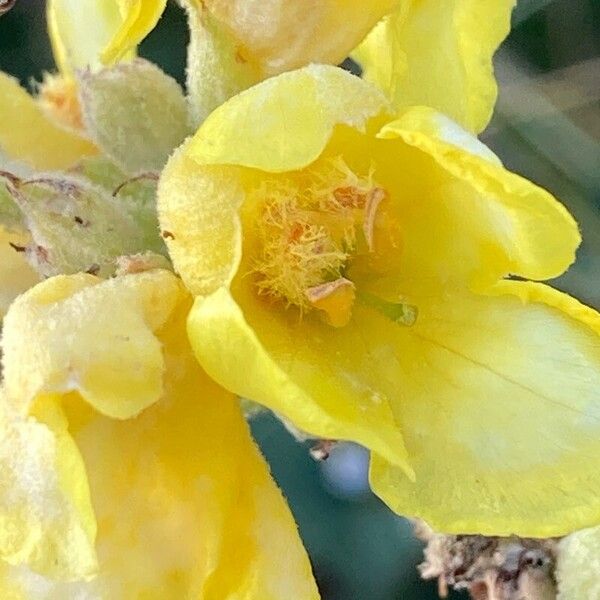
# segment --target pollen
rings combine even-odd
[[[259,252],[252,268],[259,294],[281,301],[287,306],[296,306],[303,313],[313,310],[318,312],[329,325],[342,326],[349,321],[354,300],[354,283],[346,278],[349,266],[358,252],[367,251],[372,246],[374,214],[385,193],[373,181],[373,172],[364,177],[354,173],[340,157],[321,162],[292,179],[267,181],[255,192],[262,207],[257,226],[258,230]]]
[[[38,91],[38,99],[44,110],[55,120],[63,126],[71,130],[80,131],[84,129],[83,121],[80,104],[77,92],[77,87],[75,82],[60,75],[53,75],[46,73]]]
[[[340,278],[348,256],[340,240],[336,240],[325,225],[318,223],[318,214],[302,206],[298,199],[293,197],[273,198],[267,206],[259,227],[259,233],[263,242],[262,255],[256,266],[259,292],[283,300],[289,305],[295,305],[306,311],[311,305],[305,291],[329,280]]]

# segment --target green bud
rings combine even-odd
[[[131,217],[137,225],[142,233],[142,245],[146,250],[165,255],[168,254],[163,240],[160,236],[156,203],[156,194],[158,175],[153,172],[143,173],[134,177],[128,176],[108,158],[101,156],[96,156],[83,159],[73,170],[72,173],[84,176],[89,181],[104,188]]]
[[[111,160],[104,156],[99,155],[82,158],[77,165],[67,172],[68,174],[83,177],[92,183],[101,186],[111,193],[130,177]]]
[[[81,178],[55,174],[45,174],[29,180],[14,179],[8,186],[14,200],[23,213],[26,226],[32,236],[32,242],[27,248],[28,259],[41,275],[45,276],[86,271],[108,275],[114,271],[114,262],[117,257],[126,254],[133,254],[144,250],[145,233],[118,201],[102,188]]]
[[[158,176],[148,173],[124,181],[113,191],[113,195],[123,209],[127,212],[137,225],[142,235],[141,241],[144,249],[159,254],[167,256],[168,254],[164,241],[160,235],[160,231],[156,203]]]
[[[175,147],[179,145],[190,132],[188,123],[187,102],[177,82],[148,61],[139,59],[95,72],[86,71],[80,74],[80,97],[85,125],[88,133],[103,152],[127,173],[136,174],[142,171],[160,170]]]

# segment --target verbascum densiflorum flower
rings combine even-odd
[[[352,55],[362,67],[364,78],[378,85],[398,108],[424,104],[449,116],[471,132],[478,133],[484,129],[491,117],[497,94],[497,87],[493,72],[492,56],[510,29],[510,14],[517,0],[454,0],[443,2],[436,0],[402,0],[394,12],[382,19]]]
[[[373,450],[370,477],[372,489],[400,514],[421,516],[438,531],[545,536],[560,534],[594,522],[600,517],[600,473],[593,458],[600,452],[600,367],[598,314],[566,295],[535,281],[557,276],[570,266],[581,238],[572,217],[549,193],[504,168],[492,152],[452,121],[429,108],[415,107],[396,114],[377,88],[334,67],[313,66],[275,77],[240,94],[216,110],[169,161],[159,181],[159,221],[176,269],[195,298],[187,329],[197,357],[209,375],[229,390],[270,407],[301,430],[322,438],[354,440]]]
[[[13,599],[68,598],[130,599],[134,598],[286,600],[319,598],[293,519],[249,433],[235,397],[210,380],[193,357],[185,332],[185,317],[192,300],[177,277],[162,269],[103,280],[88,274],[52,277],[16,299],[5,318],[2,344],[4,376],[0,408],[0,596]]]

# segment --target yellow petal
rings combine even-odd
[[[106,597],[125,599],[147,594],[149,598],[203,598],[215,600],[245,598],[280,600],[291,598],[306,600],[318,598],[307,557],[301,545],[294,522],[249,432],[234,398],[209,381],[189,360],[173,360],[169,368],[181,370],[186,374],[165,391],[169,402],[151,408],[134,422],[117,423],[100,417],[91,421],[74,434],[87,466],[98,524],[99,586],[111,592]]]
[[[416,480],[410,483],[402,472],[377,456],[372,459],[371,488],[400,514],[420,517],[441,532],[538,537],[558,536],[598,522],[600,518],[600,473],[594,457],[600,456],[600,353],[599,349],[600,315],[572,298],[541,284],[504,280],[485,297],[449,290],[438,297],[413,295],[410,300],[420,308],[416,325],[388,334],[394,341],[397,360],[398,396],[393,410],[401,421]]]
[[[101,67],[100,54],[120,30],[123,25],[123,18],[119,0],[48,0],[47,7],[47,22],[55,60],[62,74],[71,78],[77,69]],[[122,49],[124,53],[133,46]],[[129,57],[133,56],[133,52],[129,52]]]
[[[384,98],[377,89],[339,68],[320,65],[310,66],[266,81],[234,97],[211,114],[189,144],[188,153],[199,164],[228,164],[259,168],[266,171],[279,172],[302,168],[320,155],[331,136],[335,126],[345,125],[364,131],[371,119],[385,112],[389,108]]]
[[[509,273],[536,280],[552,278],[562,274],[575,259],[575,252],[581,240],[577,225],[564,206],[549,193],[531,182],[503,168],[491,152],[473,137],[443,116],[428,108],[416,107],[401,113],[396,120],[385,125],[376,136],[383,140],[402,140],[402,144],[394,147],[382,146],[374,160],[376,174],[402,204],[399,210],[399,217],[403,223],[404,247],[400,271],[405,278],[430,276],[440,280],[466,278],[471,286],[484,287]],[[407,147],[420,150],[407,152]]]
[[[28,236],[22,233],[9,231],[0,227],[0,319],[2,318],[15,298],[38,282],[39,278],[37,274],[25,259],[23,253],[16,250],[10,243],[22,248],[28,241]]]
[[[368,2],[353,0],[306,0],[300,4],[294,0],[278,0],[266,2],[262,0],[235,0],[229,3],[218,0],[204,0],[203,4],[235,37],[245,58],[260,64],[265,76],[271,76],[312,63],[322,63],[337,64],[343,60],[377,22],[397,5],[397,0],[372,0]]]
[[[49,120],[36,101],[18,84],[17,80],[5,74],[0,73],[0,113],[3,117],[0,121],[0,148],[10,159],[22,161],[37,169],[64,169],[70,167],[82,157],[94,154],[98,151],[91,142],[58,126]]]
[[[2,473],[0,488],[0,558],[12,565],[26,564],[34,571],[61,578],[66,573],[75,573],[81,577],[90,576],[97,567],[94,546],[96,526],[90,501],[83,462],[68,432],[65,418],[52,402],[47,404],[44,417],[49,423],[41,423],[10,412],[5,397],[0,395],[0,469]],[[5,584],[0,581],[0,591]]]
[[[70,432],[85,465],[97,526],[98,574],[92,580],[64,583],[42,578],[27,570],[28,564],[4,569],[2,587],[19,590],[22,598],[37,598],[36,590],[47,589],[52,597],[97,597],[124,600],[131,598],[204,598],[208,600],[232,600],[242,598],[268,600],[316,600],[318,596],[308,560],[300,542],[293,519],[249,433],[236,399],[206,377],[194,360],[185,331],[185,320],[190,300],[181,294],[173,313],[158,329],[164,363],[163,393],[158,401],[133,419],[119,421],[100,414],[74,394],[63,395],[64,411]],[[141,303],[150,307],[164,303],[162,288],[171,286],[168,279],[156,271],[128,278],[155,281],[155,297],[147,298],[143,284],[137,287]],[[80,295],[81,280],[71,275],[72,289],[63,284],[53,297],[64,296],[63,304]],[[73,329],[72,336],[80,339],[73,345],[90,350],[93,344],[82,329]],[[123,335],[138,337],[141,333],[124,321]],[[107,283],[83,288],[106,299],[102,289]],[[128,294],[113,286],[122,303]],[[118,319],[118,311],[105,304],[112,317]],[[158,313],[146,318],[158,327]],[[54,473],[50,468],[44,475],[51,481]],[[75,546],[64,548],[66,553],[79,551]],[[84,309],[94,311],[95,307],[87,302]],[[124,391],[123,403],[131,403]],[[134,286],[128,283],[123,285],[127,291]]]
[[[60,276],[45,281],[32,289],[13,303],[4,320],[3,338],[5,387],[9,398],[18,401],[22,411],[28,411],[39,395],[77,391],[100,412],[115,418],[129,418],[157,400],[162,393],[163,361],[161,345],[154,332],[165,323],[183,292],[176,278],[168,271],[151,271],[139,275],[122,277],[104,282],[90,275]]]
[[[166,6],[166,0],[117,0],[123,17],[123,21],[119,29],[115,31],[107,46],[102,51],[101,57],[103,64],[112,64],[132,52],[135,47],[154,29]]]
[[[227,288],[221,288],[208,297],[197,297],[189,317],[188,333],[196,355],[205,370],[219,383],[239,395],[250,398],[282,414],[301,430],[322,438],[352,440],[361,443],[402,468],[408,475],[412,475],[398,422],[390,408],[389,390],[395,390],[397,365],[394,361],[382,363],[378,354],[381,346],[375,334],[361,325],[360,310],[351,325],[337,329],[321,323],[299,322],[296,316],[264,309],[251,291],[239,290],[244,299],[233,299]]]
[[[442,2],[435,0],[404,0],[394,13],[377,25],[353,55],[363,68],[365,78],[379,85],[398,107],[422,104],[435,108],[448,115],[476,134],[484,129],[491,117],[497,94],[497,86],[493,75],[492,56],[510,30],[510,15],[516,0],[450,0]]]

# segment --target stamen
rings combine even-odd
[[[374,235],[375,221],[380,203],[385,197],[385,191],[381,188],[375,188],[370,191],[366,199],[365,214],[363,224],[363,231],[369,252],[374,252]]]
[[[350,320],[355,296],[355,288],[354,283],[344,278],[340,278],[334,281],[324,283],[306,290],[306,295],[311,305],[315,308],[323,311],[327,322],[334,327],[342,327],[348,324]]]
[[[269,180],[252,193],[258,195],[257,201],[264,206],[257,229],[260,252],[255,261],[253,271],[259,293],[298,307],[301,312],[316,310],[333,327],[343,327],[350,321],[356,293],[355,284],[347,276],[348,272],[356,274],[385,271],[390,260],[392,265],[397,265],[397,258],[387,256],[387,250],[399,250],[399,226],[394,215],[394,208],[385,190],[374,183],[372,170],[366,178],[356,175],[340,157],[316,165],[292,178]],[[416,318],[407,307],[378,302],[383,311],[393,320],[408,324]]]
[[[327,280],[339,278],[348,256],[341,243],[333,239],[326,227],[316,223],[315,215],[299,206],[296,200],[284,199],[278,202],[274,201],[266,208],[259,231],[263,244],[263,252],[255,270],[258,275],[258,287],[260,293],[283,299],[289,304],[295,305],[303,309],[310,309],[310,304],[305,294],[306,290]]]

